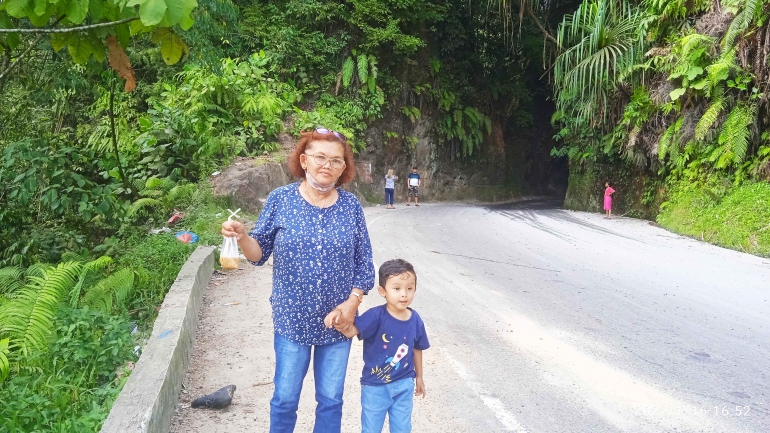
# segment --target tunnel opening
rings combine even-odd
[[[550,97],[549,89],[541,82],[536,81],[530,84],[533,91],[532,99],[521,109],[526,115],[512,116],[507,120],[505,127],[506,162],[507,173],[506,178],[509,184],[523,195],[540,196],[563,201],[566,195],[569,177],[569,169],[568,158],[552,156],[551,151],[559,145],[554,137],[557,132],[550,121],[556,108]]]

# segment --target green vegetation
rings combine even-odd
[[[770,178],[770,88],[768,51],[770,47],[770,4],[767,0],[675,1],[648,0],[641,2],[606,0],[584,0],[575,13],[566,15],[556,35],[562,50],[555,63],[555,93],[558,109],[552,120],[562,128],[557,136],[564,143],[551,154],[569,157],[573,173],[601,169],[608,172],[596,181],[610,180],[620,185],[619,191],[633,191],[636,184],[651,178],[663,186],[657,199],[645,193],[642,202],[626,204],[625,210],[639,209],[649,204],[667,200],[659,222],[670,229],[737,249],[767,256],[766,238],[763,229],[769,223],[767,213],[756,209],[757,200],[767,202],[767,182]],[[628,175],[618,177],[614,170],[621,167]],[[732,216],[728,225],[721,223],[726,215]]]
[[[557,110],[553,117],[561,143],[552,155],[569,158],[577,189],[591,191],[610,174],[628,194],[616,202],[634,215],[654,215],[658,203],[666,201],[660,220],[665,227],[732,247],[767,256],[767,180],[770,175],[770,136],[767,132],[770,34],[768,0],[722,0],[720,9],[707,0],[462,1],[448,0],[129,0],[7,0],[0,3],[0,401],[0,428],[4,431],[97,431],[122,385],[163,298],[193,246],[180,243],[170,234],[150,235],[177,209],[187,216],[176,228],[198,232],[201,244],[219,244],[218,226],[227,203],[212,197],[205,179],[237,157],[282,158],[278,137],[323,125],[349,135],[356,152],[365,151],[364,131],[377,121],[387,151],[411,155],[426,128],[437,147],[436,161],[451,159],[472,171],[476,163],[499,163],[501,140],[533,126],[544,101],[552,94]],[[731,231],[723,221],[740,224]]]
[[[532,94],[526,82],[535,83],[542,95],[545,84],[537,84],[544,32],[559,16],[552,6],[526,5],[527,20],[511,4],[438,0],[385,0],[340,2],[328,0],[249,1],[245,0],[93,0],[89,1],[7,0],[0,4],[0,365],[0,430],[16,432],[51,431],[97,431],[126,379],[166,292],[195,245],[182,244],[169,233],[154,234],[176,209],[186,216],[173,230],[190,230],[200,235],[199,244],[219,244],[218,227],[228,203],[212,197],[205,179],[240,155],[282,160],[278,137],[323,125],[347,134],[357,152],[367,148],[362,136],[370,124],[390,113],[403,122],[387,135],[393,150],[412,153],[418,140],[414,131],[424,123],[449,156],[471,164],[488,157],[483,150],[495,122],[530,121]]]
[[[65,252],[56,266],[38,262],[26,268],[15,266],[0,268],[0,358],[0,396],[6,404],[0,409],[0,429],[4,431],[97,431],[130,372],[130,362],[137,360],[133,349],[148,335],[160,304],[183,264],[196,246],[179,242],[172,234],[147,235],[147,228],[162,224],[170,208],[185,208],[186,216],[173,230],[188,230],[201,234],[199,244],[214,245],[222,240],[217,230],[222,220],[221,213],[228,203],[211,197],[210,189],[205,183],[178,185],[152,178],[141,194],[154,197],[138,199],[131,210],[134,215],[144,215],[145,226],[126,226],[123,231],[104,239],[102,244],[93,247],[92,254],[105,254],[92,260],[71,252]]]
[[[766,182],[746,182],[738,187],[723,184],[695,185],[683,183],[675,189],[669,202],[664,203],[663,210],[658,219],[661,226],[676,232],[732,249],[770,258],[770,185]]]
[[[755,169],[767,162],[768,135],[761,133],[768,123],[767,70],[767,14],[761,12],[770,6],[770,2],[758,0],[732,0],[723,2],[724,9],[712,9],[711,1],[669,2],[649,0],[641,4],[608,0],[585,0],[575,13],[567,15],[559,28],[558,39],[564,50],[555,61],[557,111],[553,119],[563,127],[558,136],[566,143],[553,154],[568,156],[578,163],[591,163],[619,153],[627,163],[659,172],[664,177],[691,179],[702,175],[726,177],[737,182],[763,176]]]

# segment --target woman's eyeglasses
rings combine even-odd
[[[344,142],[347,142],[347,137],[343,134],[339,132],[331,130],[324,128],[316,128],[315,131],[321,134],[331,134],[333,135]]]
[[[315,163],[320,166],[325,166],[328,162],[332,169],[339,169],[345,167],[346,164],[344,160],[335,158],[331,159],[323,155],[317,154],[304,154],[309,157],[313,157]]]

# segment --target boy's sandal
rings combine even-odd
[[[406,206],[410,206],[409,202],[408,204],[407,202]]]

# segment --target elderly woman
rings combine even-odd
[[[222,223],[223,236],[234,236],[246,258],[255,265],[263,265],[274,252],[273,288],[270,299],[273,314],[276,367],[274,379],[275,390],[270,403],[270,433],[294,431],[302,385],[312,357],[313,363],[317,405],[314,432],[340,432],[344,385],[351,341],[335,329],[326,328],[322,320],[334,309],[341,311],[337,324],[342,328],[351,326],[363,296],[374,286],[374,271],[371,246],[362,206],[354,195],[336,187],[351,181],[355,174],[353,152],[344,134],[318,127],[315,131],[303,133],[289,161],[291,173],[303,180],[272,191],[253,230],[247,233],[242,223],[234,221]]]

